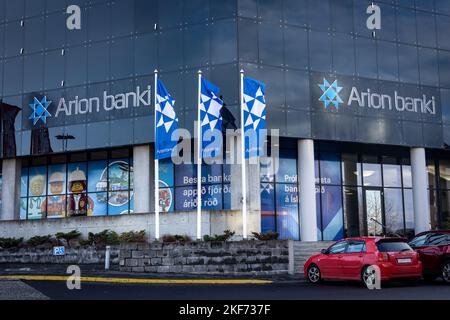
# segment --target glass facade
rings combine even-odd
[[[25,220],[60,218],[82,216],[98,216],[127,214],[133,211],[133,171],[132,160],[129,149],[94,152],[52,157],[38,158],[25,162],[21,172],[20,205],[20,219]]]

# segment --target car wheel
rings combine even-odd
[[[364,285],[366,288],[370,288],[374,286],[376,282],[376,273],[374,269],[373,268],[369,268],[369,266],[366,266],[363,270],[361,276],[361,280]]]
[[[445,261],[442,268],[442,277],[445,283],[450,284],[450,261]]]
[[[319,268],[317,265],[313,264],[308,269],[307,275],[309,283],[319,283],[321,280],[321,273]]]

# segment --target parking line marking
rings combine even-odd
[[[215,285],[222,284],[271,284],[274,282],[270,280],[242,279],[147,279],[125,278],[82,277],[80,277],[80,281],[88,282],[107,283],[137,284],[217,284]],[[0,276],[0,280],[18,280],[41,281],[67,281],[70,276],[44,276],[22,275],[11,275],[9,276]]]

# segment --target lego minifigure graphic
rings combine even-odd
[[[47,206],[47,218],[53,218],[64,217],[66,212],[66,208],[65,204],[66,198],[64,194],[63,196],[64,190],[65,179],[62,172],[55,172],[50,176],[49,181],[49,191],[50,197],[49,195],[43,204],[44,211]]]
[[[68,199],[68,216],[91,216],[94,209],[94,202],[90,197],[86,195],[87,181],[85,173],[78,168],[70,174],[69,179],[69,190],[71,193]]]
[[[45,214],[44,198],[41,198],[44,194],[46,182],[46,179],[44,175],[36,175],[30,179],[30,193],[31,197],[29,198],[28,211],[28,219],[41,219],[43,215],[44,212]]]

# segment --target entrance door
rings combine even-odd
[[[373,189],[365,189],[365,210],[366,220],[365,218],[366,226],[366,232],[367,236],[382,236],[384,233],[384,207],[383,194],[382,189],[375,188]]]

